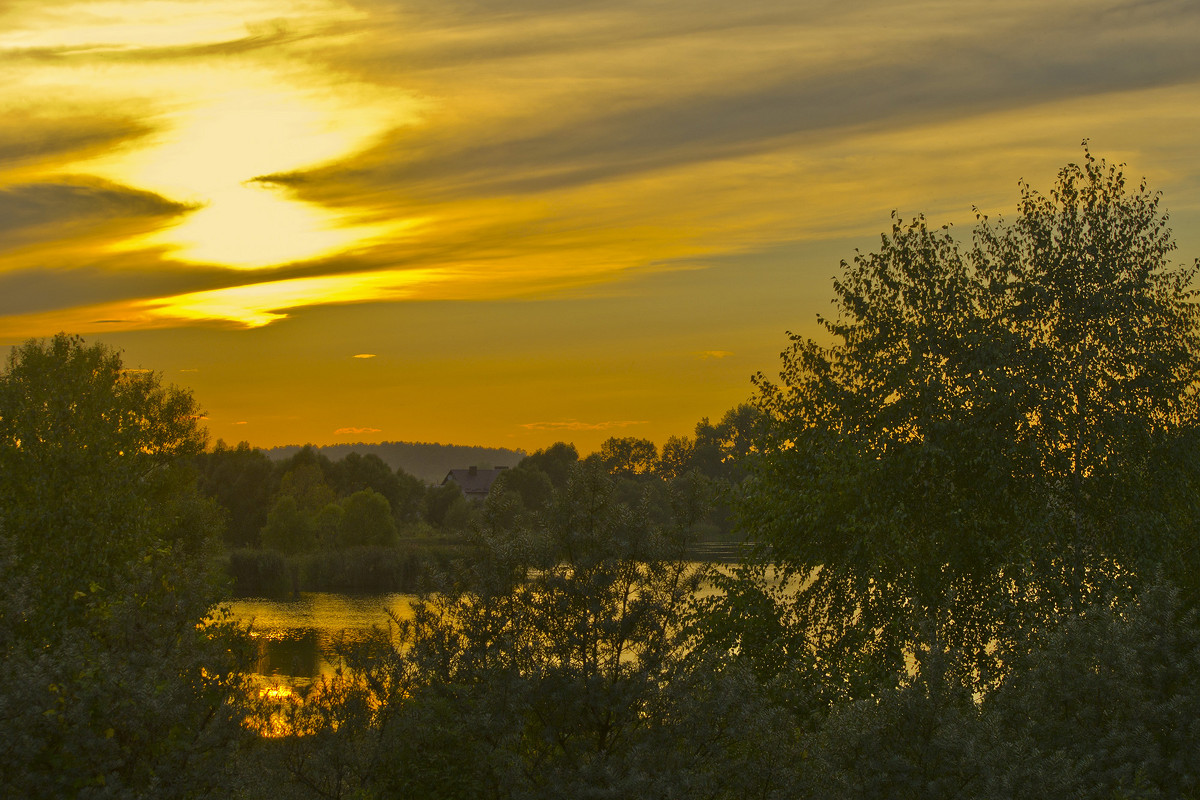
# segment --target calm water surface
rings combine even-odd
[[[253,598],[234,601],[230,605],[236,619],[249,625],[258,650],[255,672],[262,678],[292,685],[313,681],[324,675],[331,675],[336,667],[332,646],[340,635],[352,640],[366,635],[373,627],[386,628],[391,620],[389,611],[401,619],[410,618],[413,596],[402,594],[355,596],[330,593],[302,593],[299,598],[285,601]]]
[[[401,619],[410,618],[413,595],[403,594],[371,595],[348,595],[332,593],[302,593],[297,600],[243,599],[231,602],[234,617],[249,625],[258,649],[255,673],[263,679],[296,686],[333,674],[336,667],[333,646],[339,635],[351,640],[365,636],[373,626],[386,629],[390,621],[389,611]],[[712,586],[704,586],[698,593],[702,596],[714,593]]]

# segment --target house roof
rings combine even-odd
[[[442,486],[452,481],[458,484],[466,496],[487,496],[495,479],[507,468],[503,467],[490,469],[472,467],[461,469],[451,469],[442,482]]]

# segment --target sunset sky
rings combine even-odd
[[[613,0],[185,0],[126,2],[8,0],[0,4],[0,346],[67,330],[121,348],[129,365],[152,368],[198,396],[212,439],[255,444],[427,441],[534,449],[565,439],[588,451],[613,435],[666,440],[750,397],[753,372],[774,370],[788,330],[816,334],[815,315],[827,311],[839,260],[876,244],[892,210],[969,230],[973,210],[1012,215],[1020,179],[1049,190],[1058,167],[1081,156],[1080,141],[1163,192],[1184,263],[1200,255],[1200,4],[1192,0],[829,1],[819,0]]]

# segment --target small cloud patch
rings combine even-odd
[[[699,358],[704,360],[713,359],[722,359],[734,355],[731,351],[717,350],[707,350],[698,353]]]
[[[524,423],[519,427],[530,430],[556,431],[560,430],[581,431],[599,431],[648,424],[648,421],[607,421],[592,423],[573,420],[565,421]]]
[[[380,429],[369,427],[345,427],[334,430],[334,435],[344,435],[370,433],[378,433],[382,431]]]
[[[249,423],[246,421],[238,421],[233,423],[235,425],[246,425]]]
[[[361,354],[357,354],[352,357],[358,359],[368,359],[375,358],[376,354],[365,353]]]

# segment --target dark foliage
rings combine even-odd
[[[233,582],[233,595],[239,597],[279,597],[291,591],[291,582],[285,557],[277,551],[239,549],[230,552],[228,570]]]
[[[61,334],[48,341],[31,341],[14,350],[0,379],[0,576],[6,591],[0,634],[5,679],[0,689],[0,773],[6,794],[18,797],[185,797],[221,793],[227,759],[241,731],[232,698],[242,691],[242,642],[217,604],[221,591],[209,569],[217,526],[216,511],[195,492],[186,460],[204,444],[195,403],[188,393],[162,385],[157,374],[125,370],[118,354]]]
[[[1023,186],[1018,216],[1011,224],[980,219],[971,251],[964,253],[948,229],[931,230],[922,218],[894,225],[877,252],[858,254],[835,283],[837,317],[823,321],[834,343],[827,346],[795,335],[777,384],[759,375],[759,404],[770,420],[759,436],[742,507],[743,523],[772,544],[772,557],[805,584],[797,596],[803,637],[836,674],[861,670],[860,662],[901,675],[919,623],[936,625],[939,638],[968,660],[959,666],[983,687],[1001,675],[1018,632],[1132,587],[1134,578],[1162,566],[1181,582],[1194,581],[1192,534],[1198,522],[1189,503],[1163,505],[1162,475],[1172,473],[1168,491],[1182,496],[1196,480],[1186,445],[1196,428],[1195,386],[1200,364],[1200,340],[1191,286],[1197,267],[1174,267],[1167,258],[1174,247],[1158,197],[1143,186],[1129,188],[1120,170],[1098,162],[1086,150],[1083,163],[1065,167],[1050,198]]]
[[[353,452],[363,457],[370,455],[377,456],[393,470],[402,470],[428,484],[440,483],[450,470],[469,465],[514,466],[525,456],[523,452],[504,449],[430,443],[383,442],[376,444],[361,443],[315,447],[307,445],[332,461],[342,460]],[[304,448],[297,446],[286,446],[268,449],[264,451],[272,460],[289,460]]]

